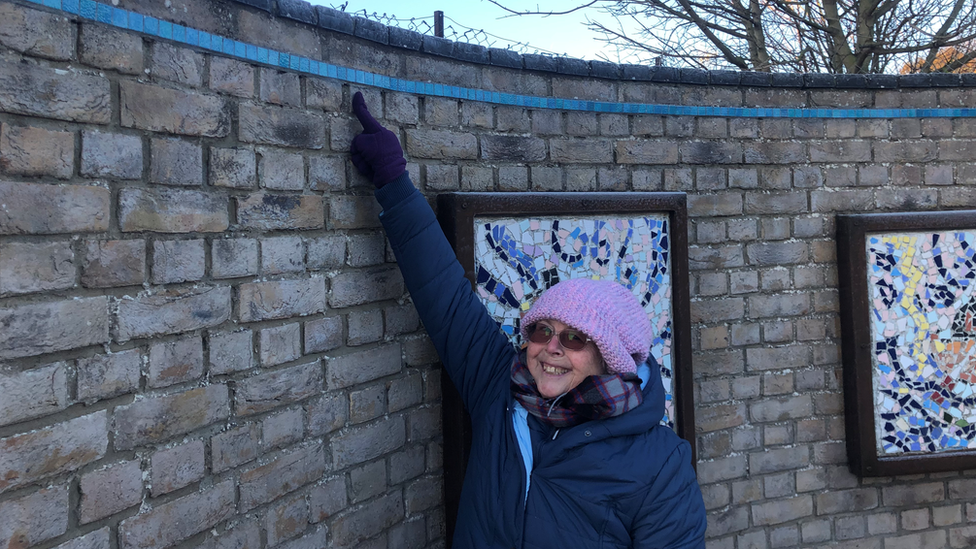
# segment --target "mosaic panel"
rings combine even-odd
[[[630,289],[639,300],[650,318],[655,335],[651,347],[651,355],[658,363],[666,392],[666,414],[661,422],[674,428],[675,411],[673,391],[672,336],[672,302],[668,214],[657,215],[597,220],[581,218],[545,217],[527,219],[501,218],[475,218],[475,267],[477,292],[503,331],[517,346],[521,345],[519,331],[521,315],[543,291],[561,280],[576,278],[613,279]]]
[[[899,233],[867,236],[867,270],[872,341],[875,425],[878,455],[889,455],[948,452],[976,447],[976,332],[973,320],[976,307],[973,291],[976,275],[973,245],[976,241],[976,232],[946,231]]]

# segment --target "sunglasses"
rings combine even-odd
[[[558,336],[558,341],[564,348],[575,351],[583,349],[591,339],[583,333],[572,329],[565,330],[557,334],[552,327],[542,324],[534,324],[529,331],[528,339],[532,342],[539,344],[548,344],[553,336]]]

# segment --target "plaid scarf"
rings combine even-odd
[[[565,394],[553,399],[546,399],[539,394],[535,382],[524,362],[521,353],[512,363],[511,388],[514,396],[527,411],[546,423],[558,428],[570,427],[592,420],[617,416],[640,405],[643,398],[640,385],[641,379],[634,373],[614,374],[587,377],[577,386]]]

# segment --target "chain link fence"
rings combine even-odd
[[[445,15],[443,17],[443,34],[436,32],[438,26],[433,13],[428,17],[399,18],[394,14],[370,12],[365,9],[346,12],[347,4],[331,5],[333,9],[345,12],[351,15],[377,21],[388,26],[395,26],[430,36],[441,36],[452,41],[469,43],[491,48],[497,48],[511,50],[521,54],[538,54],[557,57],[566,55],[533,46],[528,43],[497,36],[480,29],[469,27]]]

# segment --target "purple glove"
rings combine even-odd
[[[351,148],[351,160],[359,172],[366,177],[371,178],[377,189],[396,179],[405,172],[406,162],[403,156],[403,152],[396,135],[378,123],[368,110],[361,92],[356,92],[352,100],[353,112],[363,127],[363,132],[352,139]]]

